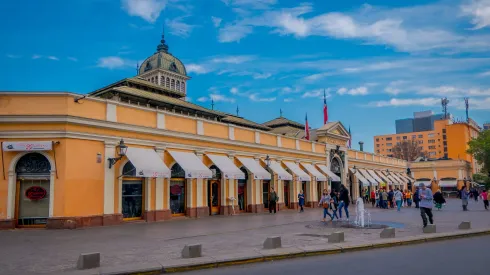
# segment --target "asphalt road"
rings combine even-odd
[[[204,270],[182,273],[190,275],[196,274],[203,275],[236,275],[265,274],[270,275],[279,274],[283,275],[314,274],[351,274],[374,275],[385,274],[408,275],[434,274],[453,275],[490,275],[490,267],[488,263],[488,255],[490,248],[490,236],[483,237],[478,237],[427,243],[423,244],[348,253],[283,260],[271,262]]]

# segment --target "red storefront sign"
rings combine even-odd
[[[29,187],[25,192],[25,196],[31,200],[40,200],[46,197],[47,191],[43,187],[37,186],[31,186],[33,187]]]
[[[179,185],[173,185],[170,187],[170,191],[172,195],[180,195],[182,192],[182,187]]]

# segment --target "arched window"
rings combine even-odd
[[[166,77],[162,76],[160,78],[160,84],[161,86],[165,86],[165,78]]]
[[[51,166],[48,159],[44,155],[37,153],[29,153],[20,158],[15,167],[15,171],[18,175],[41,174],[50,175]]]
[[[166,86],[165,84],[166,88],[170,88],[170,80],[168,76],[166,79]]]
[[[177,80],[176,86],[176,90],[179,91],[180,91],[180,81]]]
[[[175,90],[175,80],[173,79],[171,79],[171,87],[169,87],[173,90]]]
[[[184,93],[185,93],[185,82],[182,82],[181,85],[181,92]]]
[[[171,178],[185,178],[185,172],[182,168],[178,163],[175,163],[171,168]]]
[[[124,176],[135,177],[136,175],[136,170],[135,168],[129,160],[124,166],[123,168],[122,175]]]
[[[154,77],[151,78],[151,83],[154,83]]]

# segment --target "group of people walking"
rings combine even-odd
[[[383,188],[379,190],[374,190],[374,189],[370,192],[367,190],[364,191],[369,195],[364,195],[364,202],[366,203],[370,200],[372,207],[376,207],[384,209],[393,208],[396,206],[399,212],[402,206],[407,207],[411,207],[414,199],[411,191],[407,190],[401,191],[398,187],[394,190],[390,188],[388,192],[386,188]]]
[[[318,206],[323,208],[323,221],[326,221],[326,217],[329,216],[331,222],[335,218],[342,221],[342,211],[345,210],[346,220],[349,220],[349,213],[348,208],[350,201],[349,193],[348,189],[341,185],[340,191],[333,190],[329,193],[327,189],[324,189]],[[337,211],[339,211],[339,215],[337,215]]]
[[[483,201],[484,206],[485,210],[489,210],[489,206],[490,194],[488,190],[486,189],[481,192],[479,192],[476,188],[470,189],[466,188],[468,187],[463,186],[458,192],[458,197],[461,198],[463,211],[468,211],[468,203],[471,198],[473,198],[477,204],[480,197]]]

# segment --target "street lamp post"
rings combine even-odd
[[[109,169],[111,169],[117,161],[121,160],[126,154],[128,148],[124,143],[123,139],[122,138],[117,146],[116,146],[118,157],[114,158],[108,158],[109,164]]]

